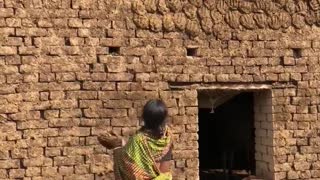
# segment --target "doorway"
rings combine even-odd
[[[241,179],[255,173],[256,169],[255,150],[254,102],[254,92],[225,91],[215,91],[213,94],[215,100],[205,94],[200,92],[198,97],[199,103],[199,149],[200,171],[200,176],[201,180],[211,179],[212,180],[234,180]]]

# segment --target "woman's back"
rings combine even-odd
[[[167,131],[164,136],[160,138],[155,138],[144,132],[140,131],[135,135],[131,137],[125,146],[121,148],[116,150],[114,154],[115,167],[115,171],[116,179],[122,180],[141,179],[154,179],[158,177],[162,173],[159,167],[162,161],[168,160],[168,154],[171,154],[171,150],[172,146],[171,141],[171,137]],[[161,175],[166,179],[170,179],[171,176],[165,177],[167,176]]]
[[[166,125],[166,121],[168,113],[166,105],[160,100],[149,100],[146,104],[143,109],[142,117],[145,125],[138,131],[136,135],[132,136],[124,147],[116,150],[114,156],[114,165],[115,175],[117,180],[172,180],[172,177],[170,173],[169,163],[171,159],[172,142],[170,134]]]

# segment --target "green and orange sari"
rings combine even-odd
[[[124,147],[116,149],[114,152],[114,163],[115,179],[118,180],[172,180],[172,177],[171,173],[161,173],[157,164],[170,150],[172,146],[172,142],[171,137],[168,131],[166,130],[165,134],[162,138],[158,139],[153,138],[147,135],[140,131],[135,135],[130,138],[128,142]]]

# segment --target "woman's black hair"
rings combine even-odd
[[[165,123],[168,113],[167,107],[163,101],[158,99],[156,100],[151,100],[146,103],[143,109],[142,117],[144,121],[144,127],[146,130],[150,130],[154,133],[158,135],[160,135],[163,133],[163,129],[162,128]]]

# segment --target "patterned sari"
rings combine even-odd
[[[130,138],[128,142],[124,147],[116,149],[114,152],[114,166],[115,176],[116,180],[172,180],[172,175],[169,173],[161,173],[157,164],[170,150],[172,145],[171,142],[171,137],[167,130],[165,134],[161,139],[157,139],[150,137],[146,135],[140,131],[135,135]]]

